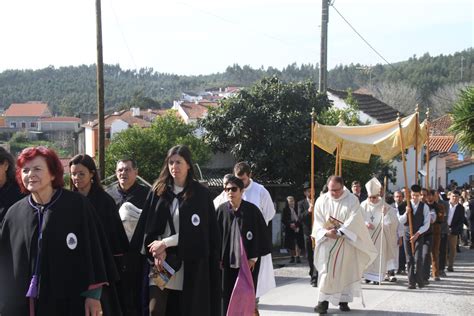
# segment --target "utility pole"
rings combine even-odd
[[[322,8],[321,31],[321,40],[320,51],[320,55],[319,86],[319,93],[326,93],[327,89],[327,44],[328,22],[329,14],[328,10],[330,0],[322,0]]]
[[[101,0],[96,0],[96,26],[97,48],[97,63],[96,67],[97,71],[97,101],[98,123],[99,127],[98,144],[98,154],[99,158],[98,163],[99,174],[101,179],[105,179],[105,133],[104,110],[104,87],[103,64],[102,30],[101,21]]]
[[[463,81],[463,66],[464,56],[461,55],[461,81]]]

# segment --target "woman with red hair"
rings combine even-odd
[[[63,167],[54,151],[44,147],[31,147],[23,150],[18,158],[16,177],[21,190],[28,195],[13,205],[5,216],[0,236],[0,312],[1,316],[18,315],[46,315],[50,316],[69,315],[97,315],[108,314],[100,302],[102,287],[115,277],[116,272],[111,255],[103,247],[103,236],[97,229],[97,220],[87,199],[81,195],[63,189]]]

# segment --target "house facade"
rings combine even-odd
[[[47,103],[43,103],[35,101],[31,101],[26,103],[17,103],[11,104],[9,108],[5,111],[4,116],[4,123],[5,127],[13,129],[22,130],[38,130],[38,125],[40,120],[44,118],[49,118],[53,116],[49,108]]]

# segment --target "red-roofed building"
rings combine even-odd
[[[53,116],[47,104],[36,101],[31,101],[26,103],[17,103],[11,104],[9,108],[5,111],[4,115],[5,121],[5,126],[11,128],[15,129],[34,130],[38,130],[38,121],[43,118],[47,118]]]
[[[108,115],[104,116],[105,126],[105,146],[107,146],[116,133],[123,131],[133,126],[137,126],[143,128],[151,127],[151,122],[158,116],[164,115],[167,110],[141,110],[138,108],[132,108],[129,110],[124,110]],[[85,153],[93,157],[98,150],[98,120],[94,120],[82,125],[85,130],[84,140],[85,142]]]
[[[43,132],[48,131],[71,131],[78,132],[80,128],[81,119],[76,117],[50,117],[48,118],[41,118],[38,122],[38,130]]]

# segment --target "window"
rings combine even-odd
[[[37,128],[37,122],[30,122],[30,128]]]
[[[22,129],[26,129],[27,124],[25,123],[27,122],[21,122],[21,127]]]
[[[10,127],[12,128],[16,128],[17,126],[16,122],[10,122]]]

